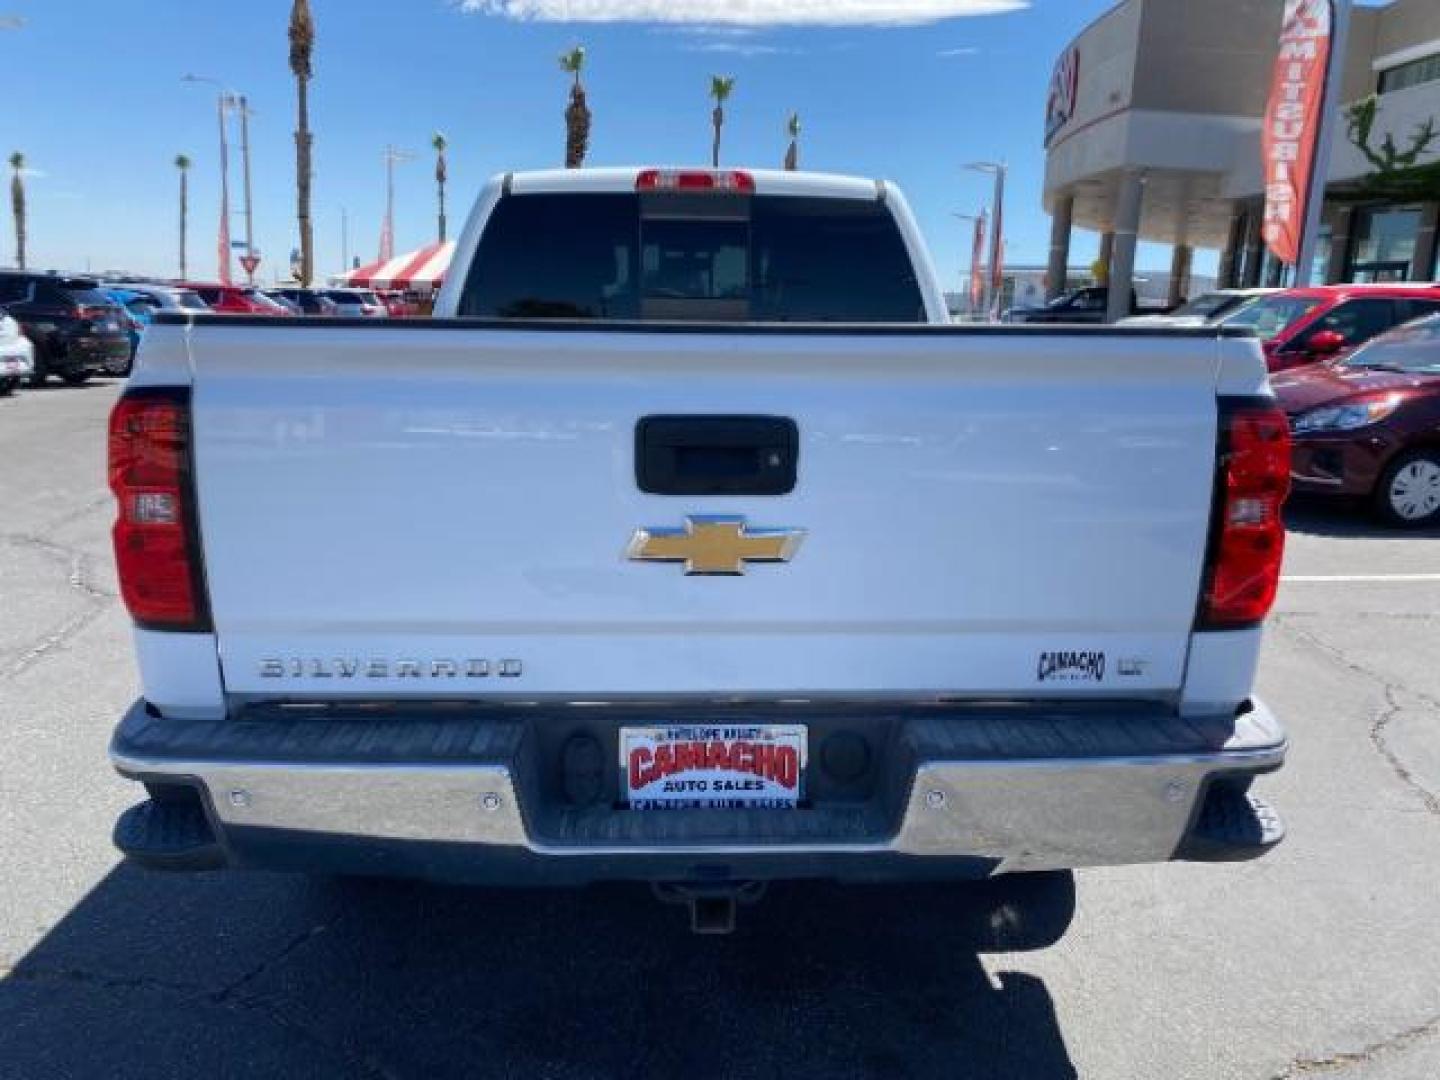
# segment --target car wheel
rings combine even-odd
[[[13,392],[20,384],[19,378],[7,378],[5,379],[0,379],[0,397],[7,396]]]
[[[1422,450],[1402,455],[1386,471],[1376,492],[1377,508],[1384,519],[1397,526],[1407,528],[1420,528],[1440,522],[1440,450]]]
[[[62,381],[70,386],[81,386],[88,382],[92,375],[88,372],[75,372],[62,375]]]
[[[33,388],[39,388],[44,386],[48,376],[43,372],[38,371],[29,376],[28,383]]]

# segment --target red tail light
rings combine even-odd
[[[1282,509],[1290,488],[1291,446],[1286,414],[1269,402],[1255,401],[1222,408],[1217,487],[1205,589],[1200,612],[1200,629],[1234,629],[1259,624],[1269,613],[1277,593],[1284,551],[1285,531]]]
[[[111,414],[109,433],[109,482],[119,507],[112,535],[122,596],[133,619],[144,629],[203,631],[210,629],[199,549],[191,461],[189,391],[182,388],[151,388],[131,391],[121,398]]]
[[[755,184],[752,174],[743,171],[671,170],[648,169],[637,174],[636,191],[674,191],[695,192],[706,191],[739,194],[754,194]]]

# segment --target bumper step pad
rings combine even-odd
[[[115,846],[130,859],[149,868],[167,870],[201,870],[222,868],[227,862],[197,796],[196,800],[168,801],[148,800],[130,808],[121,815],[114,828],[113,839]]]
[[[1285,838],[1285,827],[1278,813],[1261,798],[1237,786],[1220,782],[1212,785],[1208,791],[1194,826],[1176,857],[1188,861],[1221,862],[1245,861],[1261,857]]]

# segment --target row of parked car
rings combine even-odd
[[[18,271],[0,271],[0,395],[10,394],[26,380],[37,386],[52,377],[77,386],[98,375],[128,376],[145,329],[158,311],[188,310],[263,316],[305,315],[380,318],[409,316],[415,311],[402,294],[385,294],[363,289],[261,289],[257,287],[199,283],[113,280]]]
[[[1275,392],[1290,419],[1293,440],[1292,482],[1295,492],[1369,502],[1382,518],[1399,527],[1440,526],[1440,285],[1380,285],[1342,285],[1286,290],[1225,290],[1200,297],[1168,316],[1125,319],[1125,325],[1172,326],[1221,325],[1249,329],[1261,339]]]
[[[266,316],[279,315],[298,315],[363,318],[398,318],[416,315],[416,309],[401,292],[348,288],[312,288],[286,287],[267,289],[244,286],[191,285],[213,311],[222,313]]]

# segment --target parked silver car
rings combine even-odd
[[[0,309],[0,396],[7,396],[34,373],[34,355],[33,346],[16,321]]]
[[[388,310],[376,294],[369,290],[355,289],[329,289],[323,294],[338,306],[335,315],[343,317],[388,318]]]

